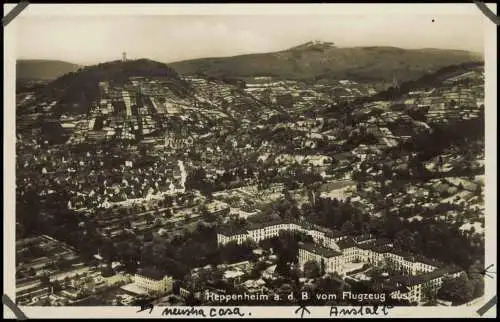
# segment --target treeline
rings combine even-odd
[[[484,140],[485,130],[484,123],[485,121],[483,112],[478,118],[470,120],[464,120],[451,123],[445,126],[435,126],[432,133],[423,133],[414,137],[411,142],[410,147],[415,151],[420,151],[422,160],[429,159],[438,154],[445,149],[453,145],[462,145],[468,142],[476,140]],[[432,141],[432,145],[428,143]]]
[[[387,90],[379,92],[371,96],[366,96],[354,99],[353,101],[342,102],[338,104],[330,106],[327,113],[342,114],[350,114],[355,108],[371,102],[396,99],[409,92],[418,88],[435,86],[440,85],[444,78],[448,77],[452,74],[461,71],[465,72],[470,69],[478,68],[484,66],[484,63],[480,62],[468,62],[463,64],[452,65],[442,68],[435,72],[427,74],[415,80],[407,81],[400,84],[398,88],[390,87]]]
[[[371,97],[370,96],[370,101],[387,100],[398,98],[412,90],[440,85],[445,78],[449,77],[458,72],[464,72],[468,70],[484,66],[484,63],[480,62],[468,62],[460,64],[447,66],[438,70],[437,72],[427,74],[416,80],[407,81],[399,85],[399,88],[390,87],[385,91],[380,92]]]
[[[208,265],[217,265],[223,263],[232,263],[254,259],[254,255],[251,250],[256,246],[248,242],[240,245],[232,243],[222,246],[217,246],[217,237],[215,226],[203,223],[199,223],[197,227],[193,232],[185,231],[169,239],[164,236],[156,236],[149,242],[143,243],[138,255],[142,258],[142,265],[156,267],[164,270],[175,278],[179,279],[183,279],[185,275],[189,273],[191,269]],[[117,251],[121,249],[120,246]]]
[[[28,92],[29,91],[36,91],[41,89],[46,86],[48,82],[46,81],[41,81],[27,80],[20,79],[16,80],[16,93]]]
[[[244,79],[237,77],[230,77],[222,75],[219,76],[213,75],[208,76],[204,74],[200,74],[199,77],[204,78],[208,81],[217,83],[220,82],[231,85],[238,87],[236,88],[244,89],[246,86],[246,82]]]

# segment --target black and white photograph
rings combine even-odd
[[[308,317],[369,317],[398,316],[463,317],[496,316],[496,275],[496,84],[496,50],[485,30],[495,31],[496,25],[472,2],[468,4],[348,4],[309,5],[300,10],[282,5],[213,6],[134,5],[125,13],[125,5],[78,5],[95,9],[93,14],[68,3],[59,11],[49,5],[30,4],[4,27],[12,45],[4,64],[4,78],[11,82],[12,106],[5,103],[4,144],[5,181],[12,193],[4,195],[4,244],[10,275],[9,305],[31,318],[53,306],[80,310],[82,316],[96,307],[139,317]]]

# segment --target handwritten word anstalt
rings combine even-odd
[[[344,316],[355,315],[353,316],[378,315],[382,314],[386,317],[389,313],[389,310],[394,307],[390,305],[386,305],[380,306],[376,305],[372,307],[370,306],[365,306],[361,305],[361,306],[354,308],[339,308],[333,305],[330,309],[330,317],[335,316],[339,316],[346,315]],[[380,307],[382,309],[379,311]]]

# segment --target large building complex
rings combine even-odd
[[[438,268],[440,263],[425,258],[407,253],[401,252],[393,248],[391,241],[385,240],[377,239],[370,235],[366,236],[361,236],[354,239],[338,231],[334,231],[321,227],[303,222],[301,223],[290,221],[279,221],[274,223],[258,224],[254,225],[247,229],[243,230],[227,230],[219,232],[217,236],[219,245],[223,245],[233,241],[240,244],[248,240],[252,240],[256,242],[278,236],[281,231],[297,231],[311,236],[318,247],[308,247],[303,245],[299,254],[299,262],[304,263],[311,257],[320,257],[327,262],[333,257],[339,257],[337,262],[341,265],[354,262],[363,262],[375,264],[379,263],[385,260],[393,264],[395,268],[411,275],[422,273],[428,273]],[[333,267],[339,268],[330,272],[336,272],[342,275],[345,273],[341,266],[333,265]],[[332,250],[335,254],[330,252],[320,251],[325,249]]]
[[[424,289],[429,289],[433,292],[437,292],[445,276],[457,277],[463,270],[447,267],[437,261],[401,251],[393,247],[392,241],[384,239],[378,239],[371,235],[364,235],[353,238],[340,232],[331,230],[304,222],[283,221],[269,223],[255,224],[246,229],[234,230],[224,230],[219,232],[217,237],[219,246],[232,242],[240,244],[248,240],[257,242],[278,236],[281,231],[292,231],[301,232],[312,237],[314,243],[299,243],[298,262],[301,269],[309,261],[317,262],[323,273],[335,273],[345,278],[348,273],[359,269],[364,264],[378,265],[384,263],[403,273],[403,276],[391,280],[392,295],[407,298],[412,302],[422,303],[426,298]],[[410,291],[402,295],[401,286]]]

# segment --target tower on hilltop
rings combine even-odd
[[[122,55],[122,60],[123,62],[127,61],[127,56],[126,52],[123,52]]]
[[[394,73],[393,72],[393,76],[392,87],[395,89],[399,89],[399,84],[397,79]]]

